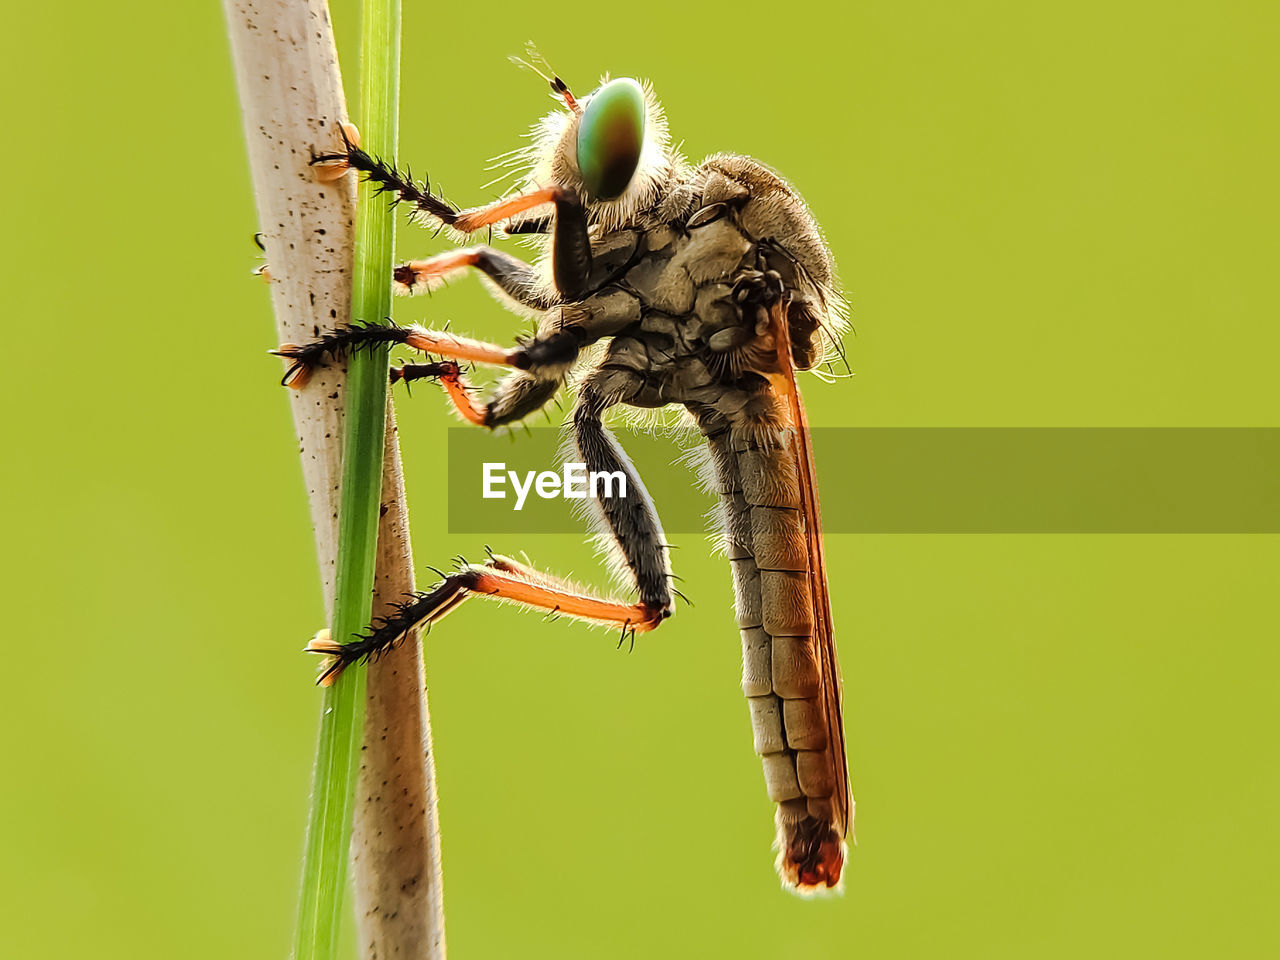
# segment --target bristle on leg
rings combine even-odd
[[[465,272],[468,267],[476,265],[479,259],[479,248],[468,248],[454,251],[424,260],[411,261],[396,267],[393,274],[393,290],[398,295],[412,295],[437,289],[449,279]]]

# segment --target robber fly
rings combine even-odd
[[[743,653],[743,683],[769,796],[777,804],[778,870],[785,886],[807,894],[838,886],[854,822],[841,713],[841,693],[810,441],[795,371],[812,369],[838,348],[845,316],[830,252],[808,208],[790,185],[758,161],[720,153],[692,168],[669,143],[665,119],[650,87],[626,78],[607,80],[582,100],[545,72],[560,106],[534,127],[530,146],[515,157],[529,168],[526,182],[504,200],[461,211],[394,166],[360,149],[353,128],[344,128],[342,151],[315,159],[328,179],[353,169],[411,208],[413,219],[465,236],[495,225],[542,243],[536,267],[485,244],[399,265],[393,279],[398,293],[426,292],[467,267],[477,268],[515,309],[540,317],[537,334],[507,348],[420,326],[348,325],[304,345],[284,345],[277,353],[293,362],[282,382],[300,388],[314,366],[371,344],[399,344],[429,355],[430,361],[392,368],[392,381],[437,380],[463,419],[489,429],[519,421],[550,402],[588,346],[606,340],[601,359],[580,377],[571,426],[573,442],[588,471],[623,472],[631,497],[591,501],[639,596],[635,602],[599,598],[570,583],[501,555],[461,568],[342,645],[321,633],[307,649],[330,656],[321,682],[331,682],[346,664],[377,654],[447,614],[470,596],[490,597],[636,633],[653,630],[671,615],[674,589],[666,541],[655,507],[625,453],[601,421],[606,409],[621,404],[646,409],[682,404],[706,440],[711,483],[721,499],[724,543],[732,568]],[[482,403],[464,379],[463,364],[490,364],[510,370]]]

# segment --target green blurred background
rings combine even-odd
[[[838,536],[828,541],[861,838],[840,900],[807,903],[780,893],[771,866],[771,817],[740,691],[728,571],[697,536],[681,536],[677,563],[697,604],[626,656],[598,633],[476,603],[431,636],[428,658],[442,797],[448,936],[454,956],[1020,957],[1271,956],[1277,951],[1276,538],[1260,536]],[[288,404],[279,386],[267,289],[253,277],[255,217],[222,13],[217,3],[16,4],[0,41],[9,146],[3,258],[6,325],[3,590],[10,666],[2,702],[6,776],[0,792],[0,956],[281,958],[289,948],[319,700],[301,644],[324,618]],[[463,204],[489,199],[485,159],[511,148],[548,102],[540,82],[505,61],[532,38],[574,88],[587,90],[601,71],[652,78],[688,155],[742,151],[776,166],[802,190],[830,236],[855,310],[854,379],[807,389],[813,423],[823,426],[1277,426],[1277,6],[1263,3],[852,3],[436,4],[406,0],[401,153]],[[419,563],[478,553],[484,539],[443,530],[439,450],[452,419],[425,389],[399,407]],[[399,301],[399,315],[503,340],[517,324],[470,280],[431,300]],[[602,580],[578,535],[516,543],[549,568]],[[357,3],[333,8],[349,79],[355,75]],[[403,256],[442,250],[423,230],[400,229]],[[840,476],[822,476],[826,497],[839,495]]]

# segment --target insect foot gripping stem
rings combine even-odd
[[[309,164],[316,169],[316,178],[321,184],[336,181],[353,169],[376,187],[378,193],[389,194],[393,205],[408,203],[413,211],[411,215],[450,226],[457,218],[457,211],[451,204],[432,193],[429,181],[418,182],[414,178],[411,170],[399,171],[394,164],[373,156],[361,149],[359,133],[355,126],[349,123],[341,123],[342,151],[313,156]]]
[[[327,658],[317,682],[323,686],[331,685],[349,664],[376,657],[404,640],[412,631],[440,621],[470,596],[487,597],[592,623],[622,627],[624,637],[655,629],[670,613],[669,607],[658,607],[643,602],[631,604],[593,597],[568,582],[496,555],[484,564],[466,564],[448,575],[430,591],[417,593],[393,607],[387,616],[375,619],[367,630],[345,645],[334,641],[328,629],[318,632],[304,650]]]
[[[316,179],[322,183],[334,182],[342,177],[351,167],[349,160],[351,152],[359,149],[360,137],[358,127],[348,122],[339,124],[345,150],[341,153],[327,154],[314,157],[310,163],[316,170]]]
[[[294,389],[302,389],[309,380],[314,368],[332,360],[346,357],[356,350],[368,349],[381,344],[408,344],[414,332],[412,328],[355,322],[324,334],[313,341],[302,345],[286,343],[269,353],[292,362],[281,380],[281,384]]]
[[[376,619],[364,633],[356,635],[352,641],[344,644],[334,641],[328,629],[320,630],[305,648],[304,652],[319,654],[327,658],[316,682],[322,686],[331,686],[346,667],[362,660],[375,658],[404,640],[416,627],[427,626],[443,617],[466,598],[477,577],[478,568],[469,567],[449,575],[432,591],[417,593],[394,605],[388,615]]]

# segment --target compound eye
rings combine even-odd
[[[618,78],[607,83],[592,94],[585,106],[579,122],[577,141],[577,162],[584,186],[590,198],[597,200],[613,200],[624,192],[638,166],[644,137],[646,119],[644,94],[640,85],[631,78]]]

